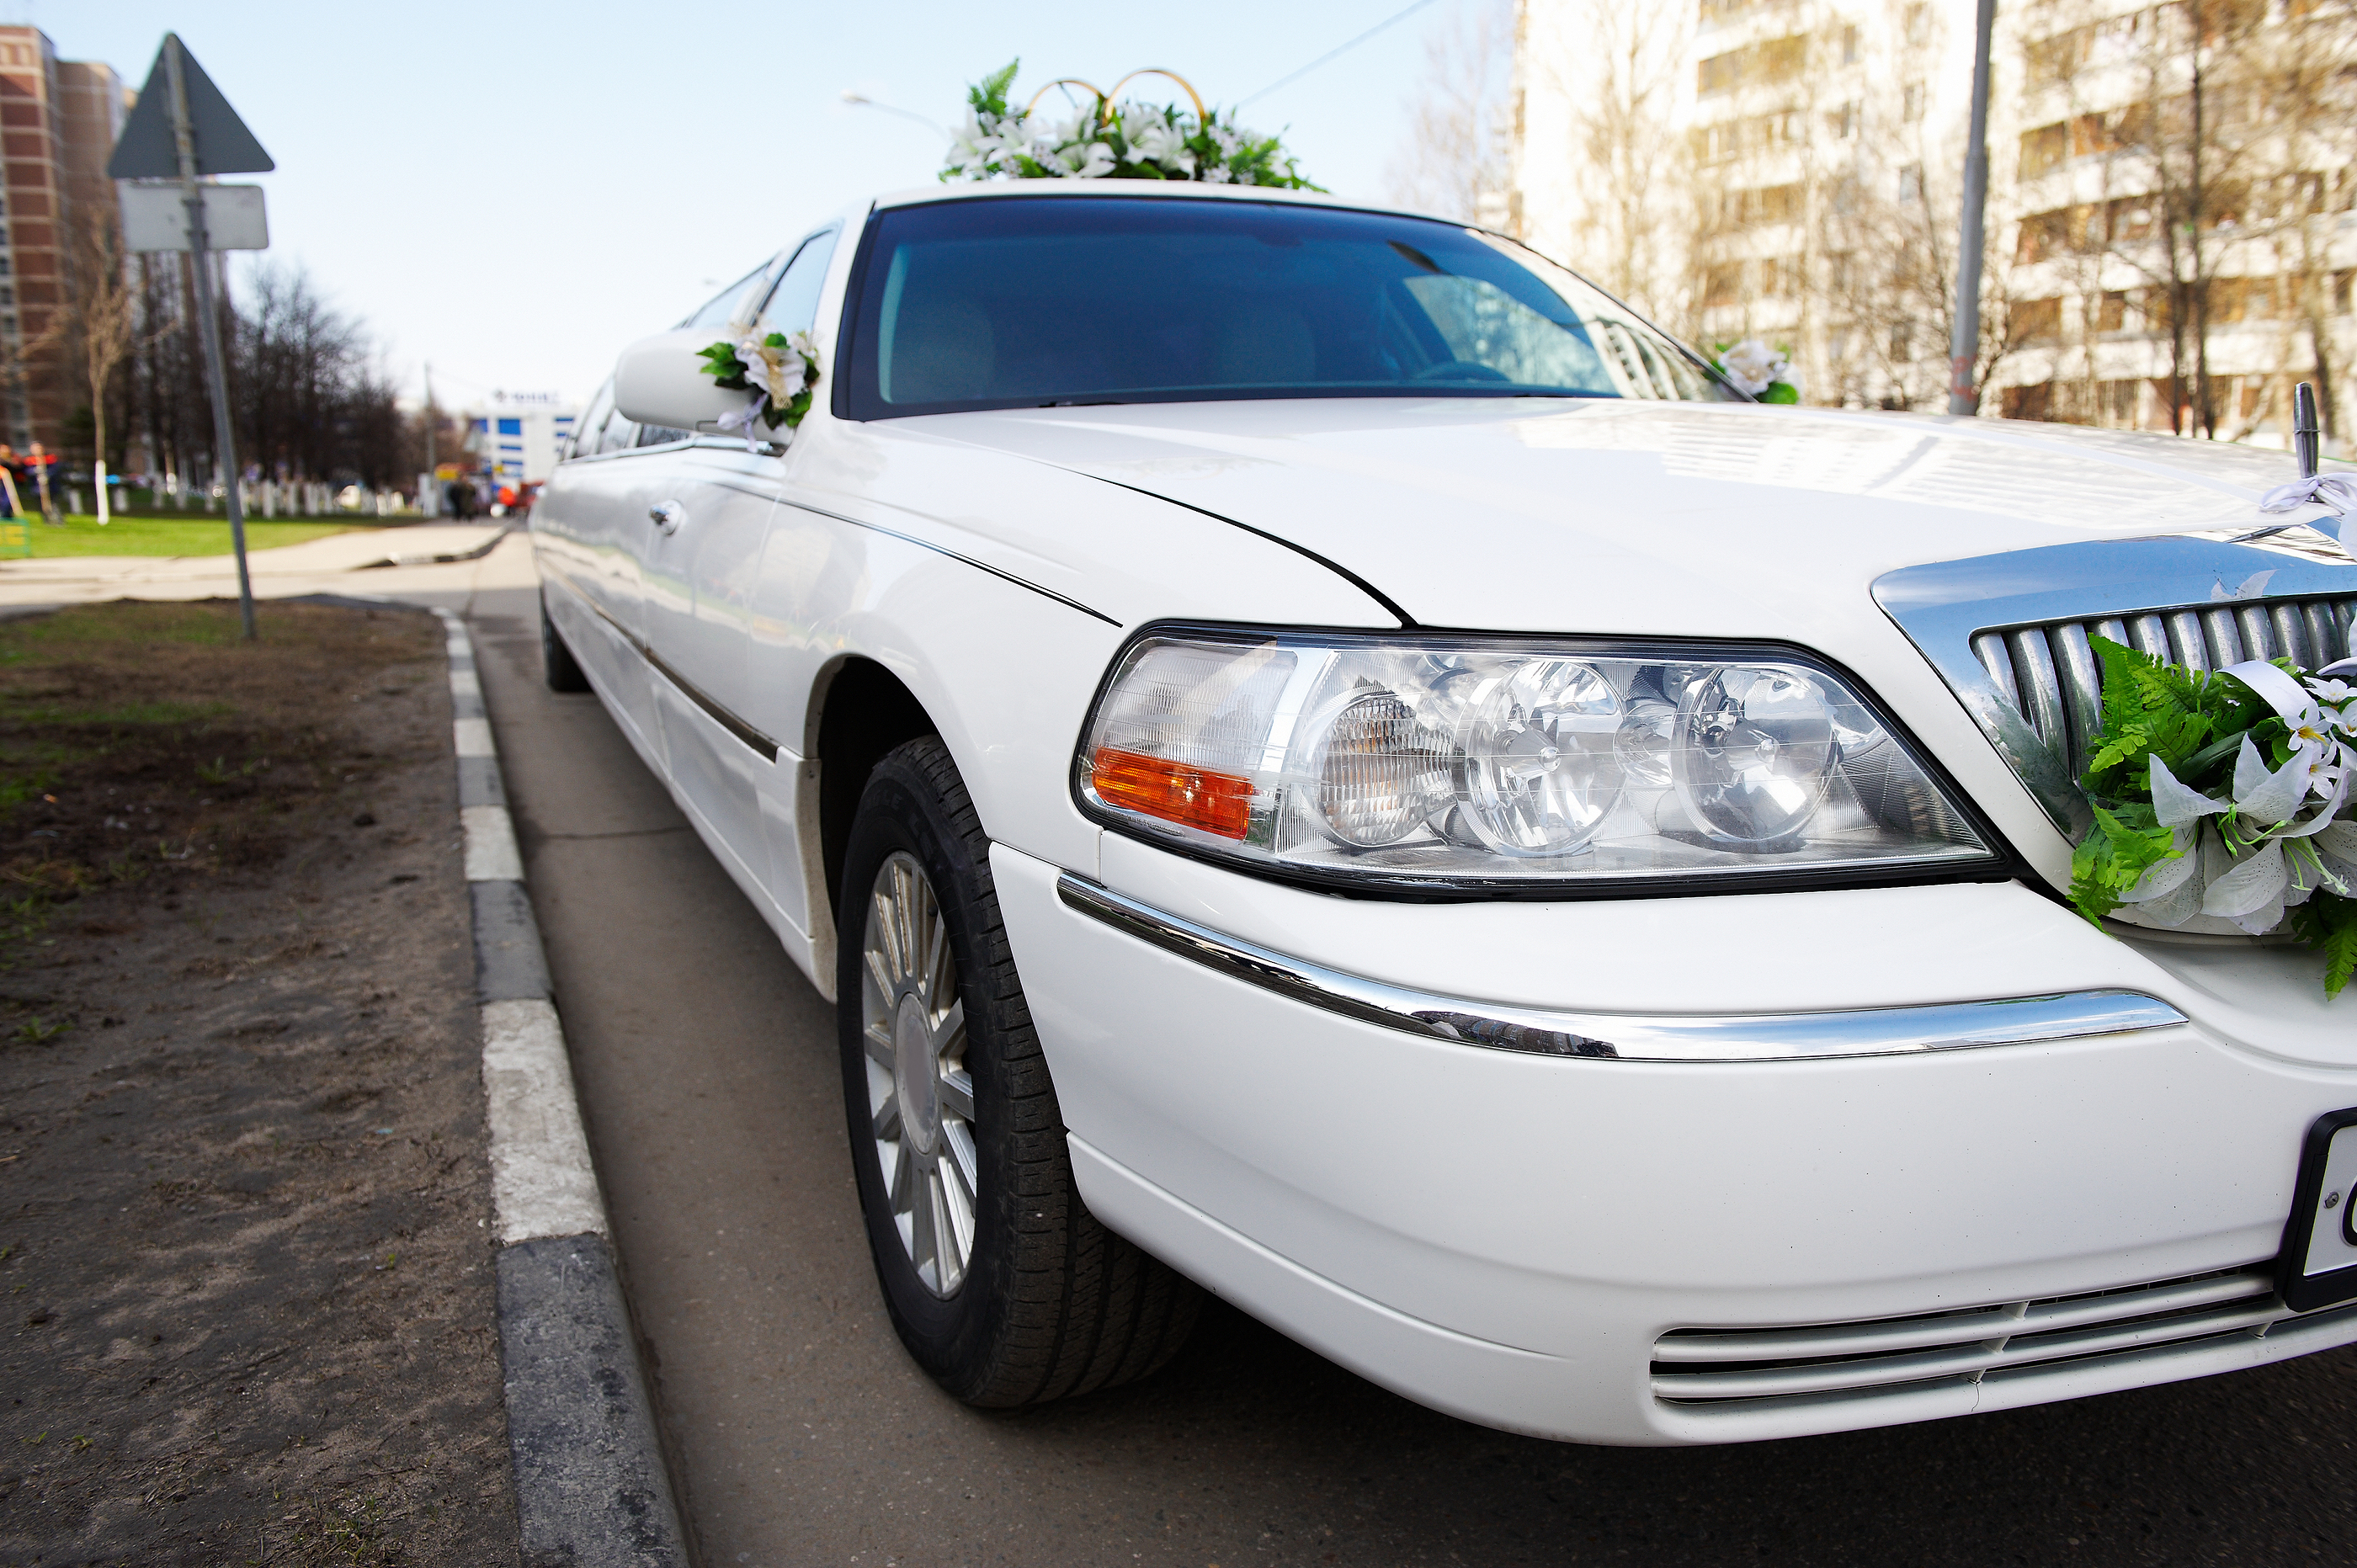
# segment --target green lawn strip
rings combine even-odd
[[[117,518],[102,528],[91,515],[67,514],[61,526],[50,526],[35,518],[27,529],[34,557],[137,556],[212,556],[231,553],[231,546],[227,521],[221,517],[161,518]],[[291,521],[249,519],[244,525],[249,551],[299,543],[372,525],[351,521],[323,519]]]

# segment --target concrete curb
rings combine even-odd
[[[685,1568],[691,1557],[662,1455],[647,1380],[640,1363],[579,1110],[468,633],[457,614],[436,608],[447,634],[466,865],[473,918],[497,1244],[496,1271],[506,1400],[524,1563],[533,1568]]]

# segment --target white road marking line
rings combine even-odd
[[[608,1232],[578,1108],[562,1031],[553,1003],[538,999],[488,1003],[481,1008],[484,1032],[483,1073],[486,1090],[497,1240],[504,1244],[542,1237]]]
[[[523,870],[511,815],[504,806],[485,805],[461,808],[460,815],[464,836],[464,869],[467,881],[523,881]]]
[[[449,682],[454,697],[472,697],[479,700],[483,693],[478,676],[472,671],[463,671],[453,669],[449,675]]]
[[[461,719],[454,721],[454,733],[457,753],[458,757],[495,757],[497,754],[489,720],[483,719]]]

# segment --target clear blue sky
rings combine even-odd
[[[839,101],[847,87],[948,124],[962,111],[964,83],[1019,54],[1029,84],[1069,74],[1100,83],[1146,65],[1178,70],[1213,103],[1234,103],[1405,7],[1409,0],[1192,0],[1185,5],[1124,3],[644,5],[413,0],[394,5],[36,0],[17,15],[48,32],[62,58],[105,60],[137,87],[167,27],[175,28],[277,161],[267,188],[275,262],[300,263],[337,306],[364,319],[412,396],[420,362],[434,363],[437,396],[462,397],[500,387],[587,395],[628,339],[667,325],[826,212],[869,192],[931,182],[942,145],[924,126]],[[1246,108],[1246,124],[1287,135],[1310,177],[1341,193],[1379,197],[1425,68],[1424,38],[1472,0],[1437,0],[1338,60]]]

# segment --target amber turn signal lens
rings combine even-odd
[[[1130,810],[1232,839],[1243,840],[1249,828],[1253,788],[1250,779],[1239,776],[1199,768],[1125,749],[1100,746],[1092,757],[1092,781],[1095,793],[1106,805]]]

